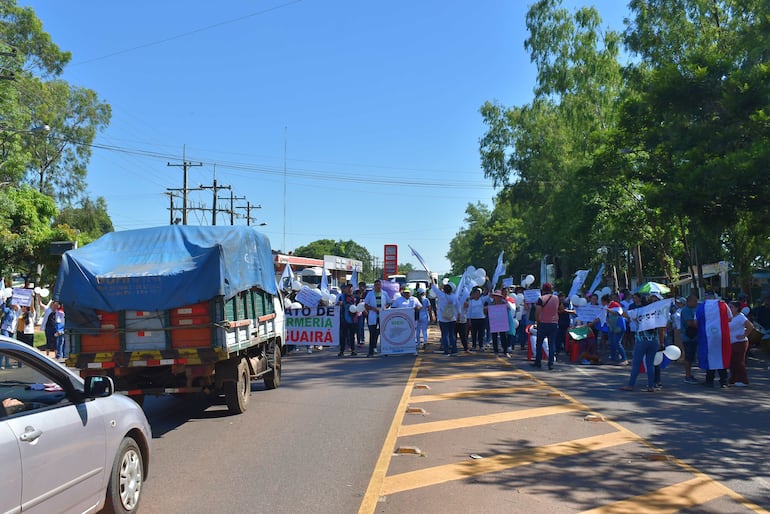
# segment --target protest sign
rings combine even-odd
[[[13,288],[12,297],[11,303],[16,305],[28,307],[32,305],[32,300],[33,290],[24,288]]]
[[[502,283],[504,288],[509,288],[513,287],[513,277],[505,277],[507,278],[503,278]]]
[[[673,299],[666,299],[668,300],[656,301],[649,305],[635,309],[628,310],[627,312],[631,321],[636,323],[637,331],[650,330],[666,326],[668,322],[670,309]]]
[[[339,320],[338,309],[334,306],[307,307],[299,309],[285,309],[286,337],[286,344],[304,346],[316,345],[323,346],[333,346],[339,344]]]
[[[381,333],[380,337],[381,345],[381,352],[383,355],[396,354],[417,354],[414,313],[414,309],[410,308],[398,308],[394,309],[385,309],[380,312],[380,325]]]
[[[606,309],[601,305],[586,305],[584,306],[580,306],[575,309],[578,320],[584,323],[590,323],[597,319],[601,320],[606,319]]]
[[[296,301],[300,303],[306,307],[316,307],[320,303],[322,295],[318,289],[311,288],[307,286],[302,286],[302,287],[296,296]]]
[[[488,306],[488,314],[490,329],[489,328],[490,333],[495,333],[506,332],[509,330],[508,307],[506,304],[493,304]]]
[[[531,303],[535,304],[541,295],[540,289],[524,289],[524,295],[525,303]]]

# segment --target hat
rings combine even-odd
[[[405,287],[402,291],[402,293],[410,293],[411,295],[411,289],[407,287]]]
[[[417,294],[424,294],[426,292],[424,288],[420,287],[421,288],[417,288],[416,291]]]
[[[614,301],[613,301],[608,304],[608,309],[610,310],[614,309],[618,309],[621,307],[619,303]]]
[[[490,295],[495,296],[503,297],[503,295],[501,291],[500,290],[496,290]]]
[[[680,303],[682,304],[686,303],[686,299],[683,297],[680,297],[676,298],[676,303]]]
[[[544,291],[552,291],[552,284],[548,282],[547,282],[543,284],[541,288]]]

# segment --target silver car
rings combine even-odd
[[[143,484],[148,472],[151,430],[143,411],[133,400],[121,395],[113,395],[113,383],[109,377],[87,377],[85,381],[60,364],[28,345],[6,337],[0,337],[0,468],[0,513],[69,513],[94,512],[104,508],[109,512],[137,512]]]

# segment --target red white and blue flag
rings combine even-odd
[[[698,325],[698,350],[699,368],[706,370],[728,369],[730,365],[731,351],[729,324],[730,314],[726,303],[719,300],[705,300],[696,308],[696,317]]]

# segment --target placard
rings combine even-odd
[[[508,288],[512,288],[513,286],[513,277],[506,277],[502,279],[502,283],[503,287]]]
[[[524,294],[525,303],[535,304],[537,301],[541,295],[541,291],[538,289],[526,289],[523,294]]]
[[[314,307],[318,306],[321,300],[322,296],[320,290],[308,287],[309,286],[303,286],[298,292],[296,296],[296,301],[300,303],[306,307]]]
[[[393,308],[380,311],[380,329],[381,353],[384,355],[399,354],[417,354],[414,312],[412,308]]]
[[[508,306],[505,304],[490,304],[488,307],[489,329],[490,333],[496,333],[507,332],[509,329]]]
[[[28,307],[32,305],[33,290],[25,288],[13,288],[11,303],[16,305]]]
[[[604,306],[600,305],[587,305],[581,306],[575,308],[577,319],[585,323],[590,323],[597,319],[601,320],[603,315],[606,320],[606,311]]]
[[[285,309],[286,344],[304,346],[334,346],[339,344],[339,320],[338,309],[334,306],[320,306],[316,307],[304,307],[300,309]]]

